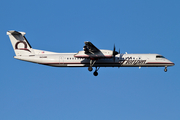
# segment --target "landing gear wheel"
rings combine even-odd
[[[165,67],[164,71],[167,72],[167,67]]]
[[[93,74],[95,75],[93,76],[97,76],[98,74],[98,72],[97,72],[100,68],[101,67],[97,68],[96,66],[96,69]]]
[[[98,74],[98,72],[96,70],[93,74],[95,75],[93,76],[97,76]]]
[[[91,71],[94,69],[92,67],[88,67],[88,70]]]

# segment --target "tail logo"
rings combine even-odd
[[[26,42],[22,41],[18,41],[15,45],[15,49],[19,50],[23,50],[31,52],[28,48],[27,50],[27,46]]]

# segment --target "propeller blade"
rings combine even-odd
[[[115,47],[115,43],[114,46],[113,52],[114,52],[116,48]]]
[[[116,48],[115,47],[115,43],[114,45],[113,52],[113,56],[117,55],[119,53],[115,50]]]
[[[119,54],[118,53],[116,50],[115,44],[114,43],[113,54],[113,60],[115,63],[115,55]]]

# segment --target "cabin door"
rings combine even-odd
[[[65,57],[61,56],[59,58],[59,64],[64,64],[64,58]]]

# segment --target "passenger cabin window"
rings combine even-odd
[[[166,58],[163,56],[157,55],[156,58]]]

